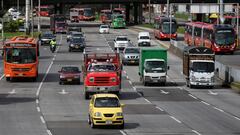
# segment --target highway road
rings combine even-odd
[[[87,124],[88,107],[89,101],[84,99],[83,90],[83,82],[79,85],[59,85],[58,80],[58,70],[65,65],[76,65],[81,68],[83,61],[83,56],[81,52],[68,52],[68,46],[66,40],[66,35],[59,34],[57,37],[58,47],[56,53],[51,53],[47,46],[40,46],[40,75],[37,82],[29,82],[25,80],[10,82],[6,82],[4,76],[0,82],[0,135],[101,135],[159,135],[163,134],[174,135],[233,135],[240,134],[240,96],[229,89],[223,88],[219,85],[213,89],[190,89],[185,86],[185,81],[182,74],[182,62],[180,58],[168,52],[168,58],[170,69],[168,73],[167,86],[153,86],[145,87],[140,83],[138,73],[138,66],[124,66],[122,82],[122,91],[120,95],[121,102],[125,104],[124,111],[126,124],[124,129],[121,130],[113,127],[104,127],[93,129]],[[99,52],[104,51],[111,52],[113,47],[113,40],[115,36],[122,34],[127,35],[136,46],[137,34],[139,32],[134,29],[120,29],[110,30],[111,34],[98,34],[98,27],[84,27],[83,30],[86,35],[86,42],[87,46],[86,51],[95,52]],[[160,46],[160,41],[153,39],[152,44],[156,47]],[[2,62],[1,66],[0,74],[3,75]]]

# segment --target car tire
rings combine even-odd
[[[143,85],[146,86],[148,86],[148,83],[145,81],[143,81]]]
[[[93,121],[93,119],[92,119],[90,124],[91,128],[96,128],[96,126]]]
[[[61,81],[59,81],[59,85],[63,85],[63,82]]]
[[[71,52],[73,51],[69,48],[69,50],[67,51]]]
[[[10,77],[6,77],[6,81],[10,81]]]
[[[123,124],[119,126],[119,129],[124,129],[125,125],[123,121]]]
[[[91,125],[91,121],[89,113],[88,116],[88,124]]]

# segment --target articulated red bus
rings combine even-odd
[[[53,14],[54,10],[53,12],[54,8],[52,5],[43,5],[41,6],[40,7],[40,14],[38,11],[38,7],[36,7],[36,11],[37,15],[39,14],[41,16],[48,17]]]
[[[229,53],[233,54],[236,48],[236,33],[234,29],[231,25],[224,24],[220,24],[216,25],[217,24],[211,24],[200,22],[193,22],[191,23],[186,23],[184,39],[186,44],[187,44],[190,46],[194,45],[195,46],[204,46],[208,48],[211,48],[214,52],[219,53]]]
[[[154,20],[154,34],[155,38],[160,39],[169,39],[171,38],[176,39],[177,37],[177,22],[175,18],[171,18],[171,19],[167,17],[159,16],[161,17],[156,17]],[[170,26],[170,21],[171,23],[171,27]],[[170,28],[171,29],[171,33],[170,30]]]
[[[95,20],[95,16],[91,8],[81,8],[79,11],[79,20],[84,21],[94,21]]]
[[[101,10],[100,19],[102,22],[103,23],[110,23],[111,21],[112,11],[108,9],[104,9],[106,10]]]

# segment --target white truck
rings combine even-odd
[[[192,46],[194,47],[186,47],[184,51],[183,58],[183,74],[184,74],[186,79],[186,83],[188,87],[192,88],[195,86],[208,87],[212,88],[214,87],[214,83],[215,63],[215,55],[213,51],[209,48],[203,47],[198,47]]]
[[[149,32],[139,32],[138,36],[137,40],[138,38],[138,46],[151,46],[151,40]]]

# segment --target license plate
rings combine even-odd
[[[153,80],[153,82],[158,82],[158,80]]]
[[[18,76],[23,76],[23,73],[19,73]]]
[[[67,79],[67,81],[72,81],[72,79]]]
[[[75,46],[75,48],[79,48],[79,46]]]
[[[110,120],[108,120],[107,119],[106,124],[112,124],[112,121]]]
[[[131,61],[131,63],[135,63],[135,61]]]
[[[103,87],[98,88],[102,91],[106,89]]]

